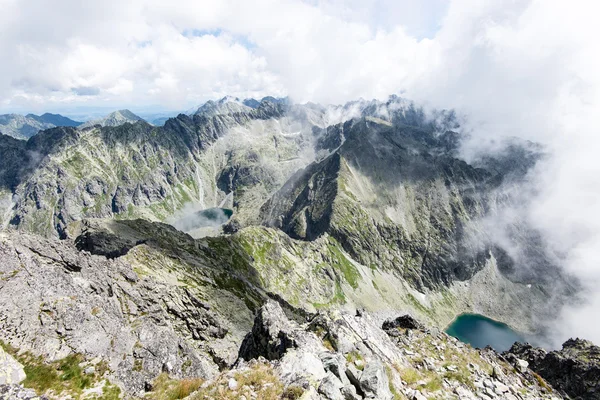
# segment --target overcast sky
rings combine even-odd
[[[515,135],[543,143],[554,156],[531,175],[537,194],[521,211],[543,232],[550,246],[565,255],[565,268],[582,278],[587,290],[587,305],[566,309],[558,327],[563,336],[580,334],[600,342],[600,150],[600,48],[599,2],[588,0],[349,0],[199,0],[177,1],[151,0],[0,0],[0,113],[60,111],[68,115],[83,108],[117,109],[126,107],[138,112],[146,109],[185,110],[204,101],[228,95],[251,97],[290,95],[297,102],[338,103],[357,98],[384,98],[394,93],[434,107],[455,108],[470,119],[465,127],[474,135],[464,155],[468,158],[473,148],[483,146],[503,135]]]

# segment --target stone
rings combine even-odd
[[[363,397],[358,394],[357,393],[356,387],[352,385],[346,385],[340,390],[345,400],[362,400]]]
[[[427,400],[427,396],[426,398],[420,391],[414,391],[414,393],[411,397],[411,400]]]
[[[360,387],[367,397],[370,396],[377,399],[384,400],[388,400],[393,398],[389,388],[389,381],[384,366],[380,361],[374,360],[367,362],[360,376],[359,383],[360,381]]]
[[[509,391],[509,387],[504,384],[500,382],[496,381],[493,384],[495,393],[500,394],[498,395],[505,393]]]
[[[346,374],[346,361],[342,354],[326,352],[325,353],[321,353],[320,358],[322,363],[325,370],[331,372],[345,385],[349,385],[350,382]]]
[[[518,372],[524,373],[527,371],[529,364],[527,361],[521,359],[517,359],[514,365]]]
[[[360,387],[360,380],[362,373],[362,371],[358,370],[354,365],[350,364],[347,367],[345,372],[347,377],[353,386]]]
[[[228,386],[229,390],[236,390],[238,386],[238,382],[233,378],[230,378],[228,381]]]
[[[320,359],[312,352],[304,350],[288,350],[284,356],[280,361],[276,369],[277,373],[282,381],[287,384],[295,384],[304,381],[319,381],[327,375]]]
[[[459,386],[454,389],[454,393],[458,396],[459,400],[470,400],[475,399],[475,398],[474,394],[470,391],[463,387]]]
[[[33,389],[25,388],[23,386],[16,384],[0,384],[0,400],[17,400],[15,399],[24,400],[50,400],[45,395],[39,396],[36,393]]]
[[[84,369],[84,373],[87,375],[91,375],[95,374],[95,367],[93,366],[89,366]]]
[[[400,328],[405,329],[413,329],[424,330],[425,328],[423,324],[422,324],[410,315],[406,314],[407,315],[400,316],[394,319],[387,320],[382,324],[382,329],[386,331]]]
[[[9,354],[0,346],[0,385],[6,385],[17,384],[23,381],[26,377],[23,367],[16,359]]]
[[[264,306],[260,308],[256,316],[252,330],[245,338],[239,350],[239,356],[247,360],[261,356],[269,360],[281,359],[288,349],[301,347],[305,350],[312,351],[316,353],[320,353],[327,350],[314,333],[303,330],[295,323],[288,320],[279,304],[273,301],[268,301]]]
[[[340,391],[343,386],[342,382],[331,372],[328,372],[324,379],[321,382],[318,388],[318,393],[322,395],[324,399],[331,400],[345,400],[344,396]]]

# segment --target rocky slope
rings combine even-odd
[[[229,97],[203,106],[207,114],[181,115],[167,121],[164,127],[153,127],[143,122],[116,127],[60,128],[45,131],[24,144],[5,139],[0,142],[0,150],[10,161],[2,171],[2,227],[45,235],[66,237],[68,224],[86,218],[142,218],[177,223],[183,220],[189,232],[197,232],[193,225],[198,210],[214,207],[233,208],[233,218],[224,230],[232,233],[243,227],[263,224],[277,230],[247,229],[244,234],[260,245],[273,239],[298,270],[320,271],[334,261],[355,294],[333,301],[332,294],[345,292],[335,285],[326,287],[325,295],[313,297],[304,305],[314,311],[316,304],[361,304],[376,312],[410,305],[425,319],[441,326],[462,311],[476,311],[507,322],[525,332],[535,331],[553,309],[548,301],[563,298],[561,291],[547,292],[536,268],[544,270],[543,278],[553,282],[567,281],[544,256],[544,249],[528,226],[515,224],[517,242],[530,252],[523,254],[508,253],[483,223],[511,203],[510,189],[518,188],[525,173],[541,155],[537,147],[515,141],[503,154],[488,156],[471,165],[457,158],[459,135],[447,129],[457,126],[452,112],[437,112],[433,121],[411,103],[393,96],[388,102],[357,102],[334,108],[311,104],[297,105],[267,99],[252,107]],[[298,297],[298,283],[272,278],[271,283],[289,291],[289,297]],[[257,260],[266,271],[279,268],[271,259]],[[503,297],[502,301],[491,301],[488,292]],[[400,295],[387,300],[386,290]],[[278,230],[302,242],[289,241]],[[527,262],[532,268],[514,268]],[[566,282],[565,293],[573,286]],[[516,307],[522,301],[529,307]]]
[[[253,272],[222,264],[213,239],[196,241],[167,227],[138,221],[110,223],[100,229],[91,225],[73,227],[73,234],[79,234],[74,244],[24,235],[1,238],[2,276],[0,287],[2,298],[11,300],[2,304],[3,347],[29,371],[46,367],[48,375],[56,374],[58,382],[43,383],[28,375],[24,383],[53,398],[69,395],[81,398],[117,396],[116,383],[124,390],[124,395],[160,399],[172,392],[190,394],[193,398],[255,398],[356,399],[489,398],[520,399],[561,398],[526,368],[517,372],[492,350],[476,351],[435,330],[427,331],[408,317],[391,320],[382,325],[366,312],[348,313],[333,310],[310,315],[279,299],[289,314],[261,288]],[[11,382],[13,386],[0,386],[0,393],[26,392]],[[68,366],[72,374],[59,379],[58,374]],[[25,301],[30,305],[25,310],[20,305]],[[154,237],[144,236],[153,231]]]
[[[120,390],[127,396],[161,399],[184,388],[195,398],[257,398],[356,399],[489,398],[518,399],[561,398],[544,380],[526,368],[525,360],[538,367],[526,353],[502,357],[491,350],[477,351],[434,329],[428,330],[411,318],[383,319],[404,312],[424,313],[400,293],[410,293],[410,288],[394,275],[366,276],[367,271],[354,263],[334,239],[325,237],[313,242],[289,239],[283,232],[257,227],[244,228],[232,236],[195,239],[165,224],[136,221],[93,220],[71,224],[66,240],[47,239],[25,234],[0,234],[0,298],[0,327],[4,349],[25,366],[25,372],[44,368],[57,379],[43,385],[33,375],[22,383],[54,399],[69,393],[79,399],[116,393]],[[430,313],[439,322],[454,300],[451,295],[440,296],[437,307],[432,294]],[[68,364],[74,366],[73,378],[58,379]],[[0,393],[25,392],[17,386],[0,387]],[[388,301],[389,313],[365,311],[378,304],[379,310]],[[568,360],[558,368],[570,372]],[[368,278],[379,289],[369,290]],[[588,369],[593,370],[596,361],[589,361]],[[571,351],[563,359],[574,357]]]
[[[441,111],[429,116],[409,102],[392,96],[388,102],[360,101],[341,106],[297,105],[275,99],[252,102],[228,98],[206,104],[192,115],[182,114],[155,128],[143,121],[115,126],[61,127],[44,131],[25,142],[0,135],[0,156],[7,161],[0,171],[1,218],[0,261],[0,323],[5,349],[29,370],[46,368],[52,377],[72,368],[77,379],[33,387],[52,396],[62,391],[81,397],[120,391],[128,395],[158,398],[184,386],[198,398],[238,398],[242,396],[325,398],[560,398],[519,362],[526,356],[501,357],[491,351],[478,352],[414,323],[409,332],[396,316],[410,312],[429,327],[443,328],[462,312],[477,312],[504,322],[524,333],[538,333],[576,285],[551,262],[537,233],[519,220],[511,223],[510,243],[498,241],[490,226],[514,201],[528,171],[543,154],[534,144],[513,140],[503,152],[485,156],[469,164],[459,158],[460,137],[454,113]],[[212,238],[193,225],[201,210],[227,208],[232,219]],[[337,373],[329,368],[321,355],[335,359]],[[166,223],[185,227],[195,238]],[[505,360],[524,370],[515,374]]]
[[[46,113],[40,116],[32,114],[25,115],[11,114],[0,115],[0,133],[19,139],[27,139],[33,136],[42,130],[60,126],[77,126],[81,124],[81,122],[74,121],[68,118],[58,114]]]
[[[529,367],[550,383],[555,388],[566,395],[576,399],[600,399],[600,347],[594,345],[588,341],[580,339],[570,339],[564,343],[561,350],[547,352],[546,350],[526,344],[515,343],[509,351],[504,354],[507,359],[519,358],[527,362]]]

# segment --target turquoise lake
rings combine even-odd
[[[446,330],[446,333],[457,338],[463,342],[468,343],[477,348],[483,348],[489,345],[497,351],[507,351],[515,341],[525,342],[525,340],[523,336],[509,327],[508,325],[502,323],[488,318],[478,314],[463,314],[456,318],[449,326]]]

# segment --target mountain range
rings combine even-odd
[[[578,283],[554,264],[536,230],[524,221],[512,222],[501,239],[488,224],[519,201],[517,193],[528,184],[527,173],[545,156],[542,146],[517,139],[507,140],[502,150],[467,162],[459,156],[462,137],[456,113],[446,110],[428,112],[411,101],[392,95],[387,101],[359,100],[342,105],[296,104],[286,99],[241,100],[229,97],[209,102],[154,127],[125,109],[78,127],[63,126],[46,129],[25,141],[0,134],[0,273],[0,296],[11,301],[0,302],[0,322],[6,354],[30,371],[43,360],[57,375],[73,356],[81,370],[73,376],[89,376],[83,388],[67,383],[37,391],[85,397],[83,389],[134,397],[167,398],[184,384],[192,398],[236,398],[393,399],[454,398],[557,399],[564,395],[595,397],[593,379],[575,377],[598,372],[596,347],[585,341],[567,342],[561,353],[515,346],[508,354],[473,349],[440,331],[462,313],[478,313],[503,322],[531,338],[543,340],[550,322],[578,290]]]
[[[104,117],[90,120],[86,122],[79,122],[58,114],[46,113],[40,116],[33,114],[22,115],[16,114],[8,114],[0,115],[0,133],[19,139],[28,139],[43,130],[55,127],[79,127],[83,129],[96,125],[105,126],[117,126],[127,123],[132,123],[145,120],[129,110],[124,109],[112,112]],[[258,107],[261,101],[253,99],[246,99],[242,101],[237,98],[227,96],[215,102],[211,100],[198,107],[185,113],[188,114],[201,113],[208,116],[215,113],[225,113]],[[163,126],[173,113],[148,114],[147,121],[156,126]],[[263,99],[275,103],[285,102],[289,100],[270,96]]]
[[[0,115],[0,132],[18,139],[26,139],[36,134],[41,130],[59,126],[77,127],[83,123],[75,121],[58,114],[46,113],[40,116],[33,114],[28,114],[24,116],[16,114],[8,114]]]

